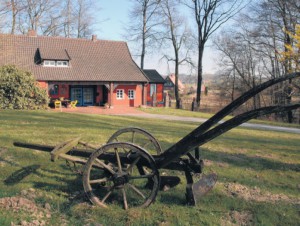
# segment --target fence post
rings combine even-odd
[[[152,98],[152,106],[154,107],[158,106],[157,105],[156,93],[153,93]]]
[[[170,98],[167,92],[166,94],[165,92],[164,97],[164,107],[169,108],[167,107],[171,107],[169,106],[170,104]]]
[[[182,100],[183,99],[179,98],[179,109],[183,109],[182,104]]]
[[[194,111],[195,111],[195,103],[196,105],[195,97],[194,97],[192,102],[192,106],[191,110]]]

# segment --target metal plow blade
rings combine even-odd
[[[213,188],[217,181],[217,174],[213,173],[208,175],[203,175],[201,179],[197,182],[192,185],[192,190],[195,201],[203,196],[207,193]]]

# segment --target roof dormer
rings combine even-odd
[[[70,57],[67,50],[65,49],[58,49],[38,48],[38,50],[41,61],[40,61],[43,66],[48,67],[69,67],[71,58]]]

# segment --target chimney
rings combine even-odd
[[[28,30],[28,34],[26,34],[30,37],[37,37],[37,34],[35,30]]]
[[[97,35],[92,35],[92,40],[93,42],[97,41]]]

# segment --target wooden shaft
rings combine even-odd
[[[41,151],[48,152],[50,153],[55,147],[56,146],[42,145],[29,143],[23,142],[13,142],[14,146],[20,147],[37,150]],[[75,156],[82,157],[86,157],[88,158],[94,150],[78,149],[73,149],[68,153]]]
[[[55,147],[55,146],[44,145],[34,144],[22,142],[14,142],[13,145],[17,147],[21,147],[31,149],[47,152],[51,152]]]

